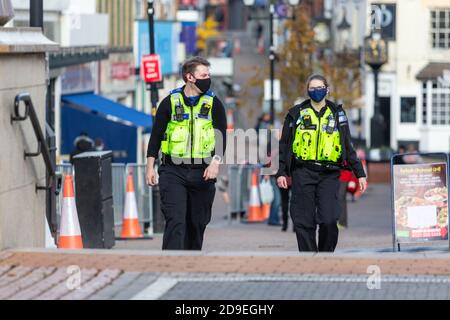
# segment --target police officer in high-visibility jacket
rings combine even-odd
[[[154,164],[161,148],[162,154],[161,164],[158,170],[162,212],[166,222],[163,240],[163,250],[202,250],[204,232],[211,218],[211,211],[215,193],[215,185],[226,144],[226,133],[227,125],[225,109],[220,101],[210,89],[211,84],[210,71],[210,62],[200,57],[194,57],[185,62],[182,68],[182,75],[186,85],[181,88],[173,90],[160,104],[158,108],[147,152],[147,183],[152,186],[156,185],[157,179]]]
[[[352,145],[347,116],[341,105],[337,105],[326,99],[329,92],[329,87],[326,79],[319,75],[313,75],[308,79],[307,88],[309,99],[289,110],[285,120],[280,143],[280,164],[277,176],[277,182],[280,188],[287,188],[286,176],[292,176],[292,194],[290,212],[294,224],[299,250],[316,252],[320,251],[333,252],[337,246],[338,236],[338,228],[337,224],[341,211],[339,199],[340,171],[343,167],[352,170],[359,179],[359,187],[363,193],[366,189],[367,185],[365,173]],[[317,225],[319,225],[319,237],[317,245],[316,238]]]

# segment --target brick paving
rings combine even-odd
[[[55,269],[54,267],[40,267],[33,270],[32,272],[16,281],[13,282],[8,285],[2,287],[0,293],[0,300],[5,299],[21,291],[26,288],[30,287],[47,277],[53,273]]]
[[[406,275],[450,275],[450,255],[446,254],[392,254],[365,256],[322,254],[296,254],[288,255],[251,253],[238,255],[215,253],[196,253],[190,254],[182,252],[164,253],[154,252],[147,256],[147,252],[140,252],[138,256],[135,251],[116,253],[92,250],[88,252],[70,253],[58,251],[50,252],[16,252],[10,258],[0,262],[0,266],[5,265],[21,265],[13,269],[7,277],[0,277],[0,285],[10,282],[31,271],[33,267],[66,267],[75,265],[85,269],[94,269],[87,272],[86,277],[92,273],[93,277],[99,270],[114,269],[130,272],[222,272],[226,273],[237,272],[246,274],[257,273],[261,274],[284,273],[302,274],[306,273],[325,274],[333,273],[360,274],[366,274],[368,265],[379,265],[385,274]]]
[[[13,300],[31,300],[36,298],[42,295],[46,292],[60,283],[63,283],[68,278],[67,269],[62,268],[58,268],[54,273],[46,278],[30,287],[26,288],[7,298]],[[0,288],[1,292],[4,288]]]
[[[59,298],[62,300],[81,300],[86,299],[106,286],[112,283],[112,281],[118,277],[121,273],[121,271],[116,269],[117,270],[104,270],[100,272],[92,279],[88,282],[81,286],[80,290],[74,290]]]

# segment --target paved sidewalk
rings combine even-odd
[[[179,299],[291,299],[388,298],[421,298],[450,299],[450,255],[436,252],[410,254],[406,253],[390,253],[365,255],[343,254],[307,254],[270,252],[238,253],[199,253],[147,251],[108,251],[94,250],[72,251],[40,250],[6,251],[0,254],[0,295],[2,299]],[[374,270],[380,272],[381,291],[367,289]],[[74,271],[81,270],[81,289],[75,291],[77,275]]]
[[[269,251],[298,252],[296,237],[292,230],[292,222],[290,222],[288,232],[281,232],[281,226],[270,226],[265,223],[244,224],[233,220],[231,224],[225,218],[227,210],[220,193],[217,191],[213,209],[213,218],[206,230],[203,250],[207,252],[216,251],[228,252],[233,251]],[[390,186],[381,184],[370,185],[366,194],[358,201],[348,203],[349,220],[349,228],[340,231],[337,252],[346,251],[355,249],[360,250],[380,251],[392,250],[392,231],[390,200]],[[117,241],[114,249],[145,250],[160,250],[162,246],[162,235],[156,234],[153,240],[125,241]]]
[[[90,299],[163,299],[187,300],[208,299],[371,299],[450,299],[450,258],[448,243],[441,243],[404,247],[404,252],[392,253],[391,222],[389,196],[389,187],[385,185],[371,185],[369,192],[359,201],[349,204],[349,228],[341,231],[338,247],[335,254],[298,253],[295,235],[291,230],[282,233],[280,227],[272,227],[265,224],[245,224],[234,221],[230,224],[224,218],[225,207],[219,196],[216,200],[213,219],[206,232],[204,250],[200,252],[161,252],[161,235],[155,235],[154,240],[130,241],[119,241],[113,250],[86,250],[75,251],[27,249],[0,252],[0,299],[73,299],[77,300]]]

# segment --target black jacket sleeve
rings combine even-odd
[[[216,136],[216,146],[219,146],[221,141],[224,150],[218,150],[221,149],[217,147],[214,154],[222,157],[225,155],[227,140],[227,121],[225,109],[221,101],[215,96],[213,102],[212,115],[213,127],[221,132],[221,137]],[[218,140],[222,137],[222,141]]]
[[[357,156],[351,141],[351,134],[349,129],[348,120],[342,108],[342,110],[344,113],[346,121],[340,123],[342,132],[343,131],[345,147],[346,157],[345,157],[349,167],[353,171],[357,178],[366,177],[366,175],[360,160]]]
[[[169,96],[162,100],[157,110],[156,116],[154,121],[150,139],[148,146],[147,153],[147,157],[151,157],[158,158],[159,152],[161,145],[161,141],[163,141],[164,135],[167,128],[167,124],[170,122],[171,112],[171,107],[170,96]]]
[[[288,165],[287,160],[288,162],[290,157],[288,151],[289,147],[288,145],[290,140],[291,134],[291,129],[292,119],[288,113],[285,119],[284,124],[282,129],[282,133],[281,138],[279,142],[279,168],[275,178],[282,176],[289,176],[288,169]]]

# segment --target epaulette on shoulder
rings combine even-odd
[[[308,107],[309,107],[310,100],[306,100],[301,103],[297,104],[288,111],[293,117],[298,116],[299,112],[304,109]]]
[[[177,94],[182,92],[183,88],[178,88],[173,90],[169,93],[172,95],[173,94]]]
[[[214,98],[215,97],[215,93],[213,91],[209,90],[204,94],[210,96]]]

